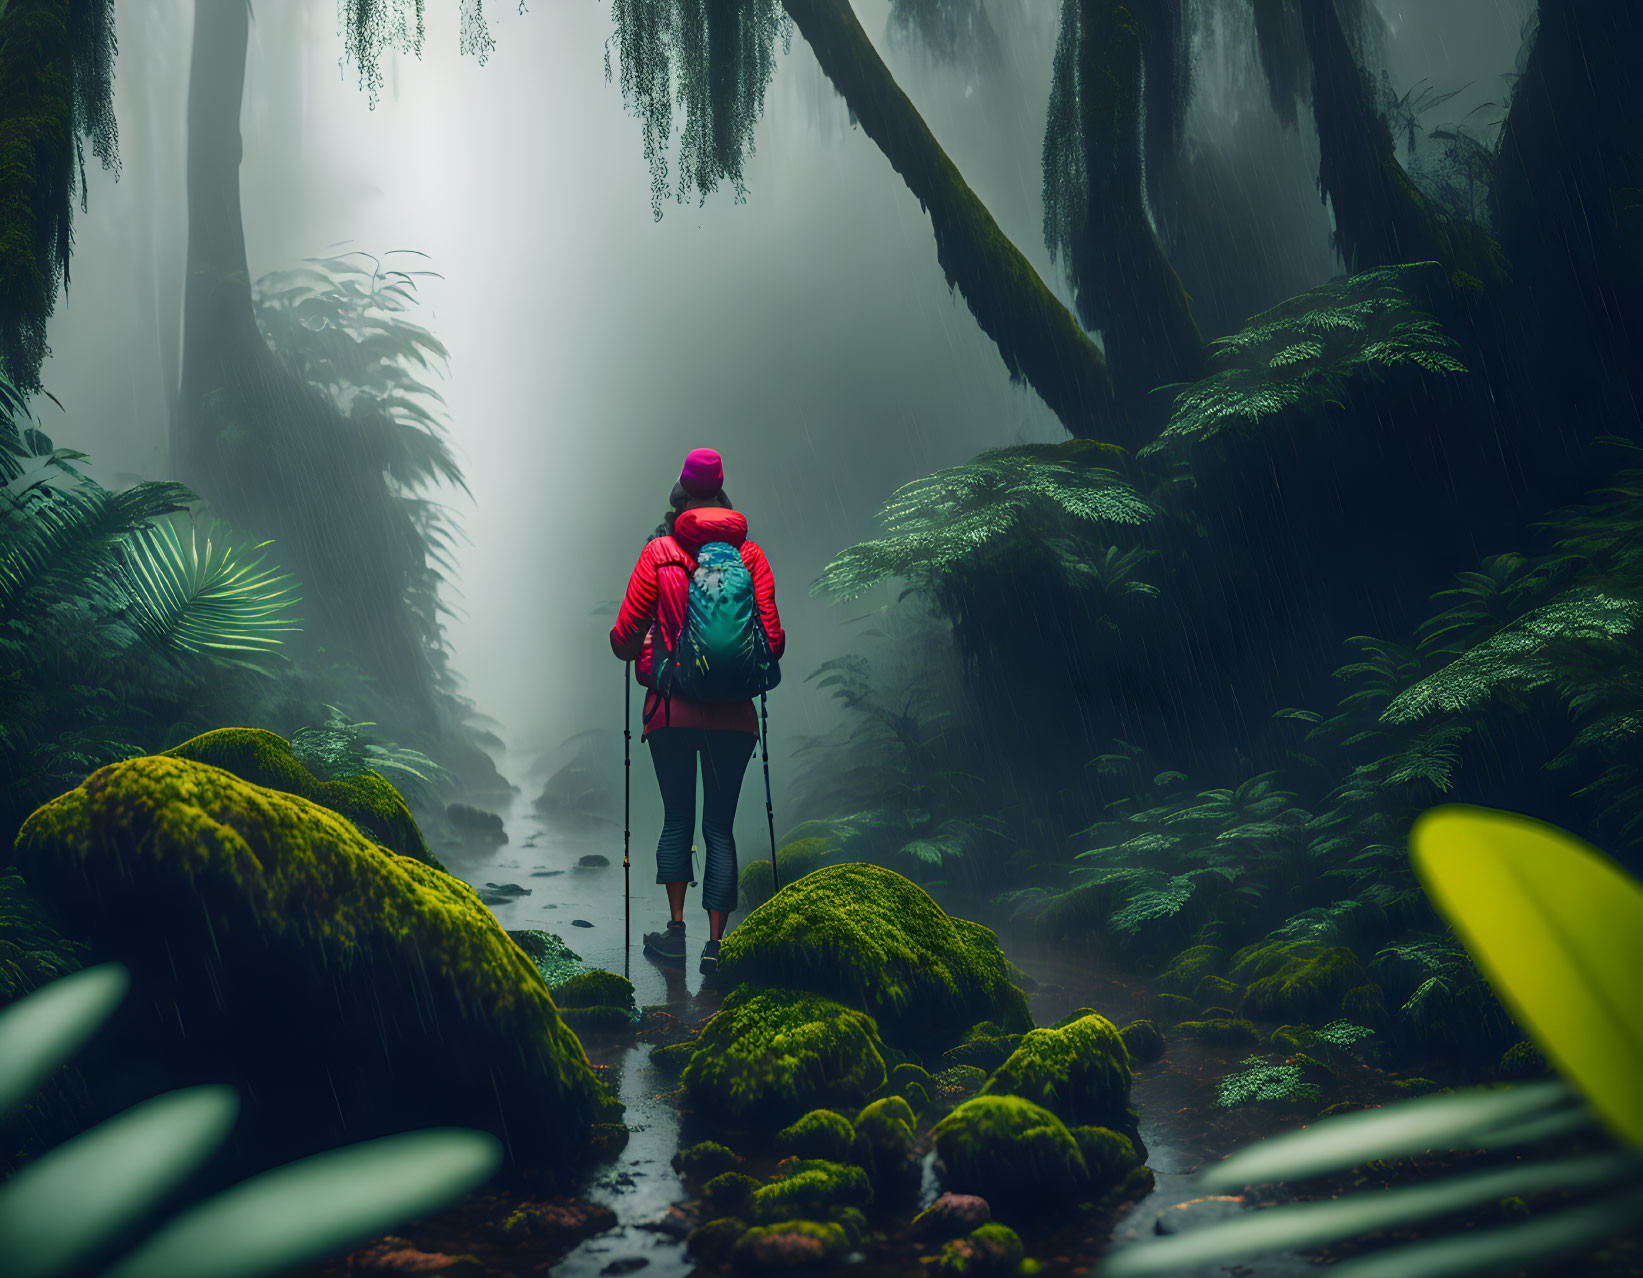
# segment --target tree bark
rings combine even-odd
[[[1320,144],[1319,186],[1333,207],[1336,223],[1335,246],[1352,271],[1388,264],[1426,260],[1440,261],[1450,273],[1463,272],[1485,285],[1499,284],[1503,274],[1492,241],[1474,226],[1439,219],[1397,161],[1389,127],[1376,109],[1369,80],[1348,42],[1332,0],[1296,0],[1302,32],[1312,66],[1312,106]]]
[[[1125,445],[1139,442],[1119,409],[1101,352],[1008,238],[950,160],[893,77],[858,22],[848,0],[783,0],[783,5],[853,115],[931,217],[938,257],[950,285],[958,288],[983,331],[995,342],[1013,380],[1026,380],[1053,411],[1073,437],[1108,436]]]

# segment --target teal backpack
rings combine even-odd
[[[676,693],[693,700],[727,702],[746,700],[768,691],[780,682],[780,671],[759,616],[752,577],[736,548],[723,541],[706,543],[699,551],[691,580],[685,621],[670,650],[662,655],[656,676],[656,686],[666,700]]]

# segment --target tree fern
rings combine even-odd
[[[1271,423],[1278,418],[1317,411],[1360,394],[1392,373],[1428,377],[1465,373],[1456,343],[1416,299],[1441,279],[1441,267],[1431,262],[1381,267],[1327,283],[1251,318],[1243,330],[1210,343],[1213,373],[1180,389],[1163,432],[1137,454],[1145,458],[1174,447],[1200,444],[1225,433]]]
[[[1094,464],[1106,447],[1083,439],[1055,445],[1027,445],[989,451],[968,462],[911,482],[896,491],[878,514],[888,536],[848,548],[830,560],[812,587],[812,594],[830,594],[840,601],[852,600],[887,578],[899,577],[924,590],[991,556],[1027,543],[1055,557],[1069,574],[1091,580],[1103,590],[1123,589],[1143,555],[1109,555],[1105,546],[1086,556],[1081,545],[1056,534],[1064,528],[1080,528],[1085,532],[1147,523],[1158,514],[1155,507],[1114,471]]]

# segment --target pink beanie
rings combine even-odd
[[[719,492],[723,485],[723,474],[722,461],[718,452],[709,448],[696,448],[688,454],[679,477],[679,483],[691,496],[701,498],[710,497]]]

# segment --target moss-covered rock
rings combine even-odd
[[[1011,1033],[1032,1028],[1025,996],[1010,980],[1009,966],[993,932],[977,924],[949,917],[920,886],[893,871],[859,862],[827,866],[788,886],[749,916],[724,942],[718,969],[724,978],[808,990],[868,1012],[889,1040],[903,1044],[927,1040],[951,1040],[961,1028],[987,1018]]]
[[[790,841],[777,850],[777,868],[783,885],[790,885],[818,869],[836,846],[833,840],[819,836]],[[766,858],[747,863],[742,869],[738,879],[738,911],[750,914],[774,896],[771,865]]]
[[[983,1096],[1020,1096],[1051,1111],[1067,1123],[1123,1124],[1126,1118],[1132,1073],[1127,1049],[1116,1027],[1104,1017],[1093,1013],[1059,1029],[1039,1029],[1027,1034],[1015,1052],[996,1071],[983,1089]]]
[[[1205,944],[1192,946],[1178,953],[1160,975],[1161,982],[1170,990],[1179,995],[1186,995],[1195,990],[1205,977],[1218,973],[1224,960],[1224,951],[1218,946]]]
[[[351,821],[367,838],[398,853],[438,866],[398,789],[374,770],[357,775],[322,781],[296,758],[287,739],[265,729],[223,728],[200,734],[160,755],[219,767],[254,785],[296,795],[327,808]]]
[[[1128,1024],[1119,1031],[1130,1058],[1132,1066],[1149,1064],[1161,1058],[1165,1049],[1165,1039],[1162,1031],[1153,1020],[1139,1019]]]
[[[649,1064],[660,1072],[672,1075],[680,1075],[693,1058],[698,1048],[698,1041],[694,1038],[679,1043],[653,1048],[649,1057]]]
[[[722,1143],[710,1140],[705,1140],[678,1150],[671,1160],[671,1165],[688,1183],[701,1184],[725,1172],[740,1169],[743,1160],[731,1149]]]
[[[915,1165],[910,1160],[914,1148],[916,1119],[912,1107],[901,1096],[891,1096],[872,1102],[855,1119],[853,1160],[866,1169],[873,1183],[886,1193],[907,1183]]]
[[[974,1066],[988,1073],[996,1069],[1020,1046],[1022,1034],[970,1039],[956,1045],[942,1054],[940,1060],[943,1067],[962,1065]]]
[[[776,1149],[779,1154],[808,1159],[843,1161],[849,1157],[856,1134],[851,1122],[839,1113],[824,1108],[810,1111],[779,1132],[776,1139]]]
[[[791,1220],[749,1229],[736,1243],[731,1254],[732,1265],[739,1271],[756,1273],[777,1269],[820,1269],[830,1266],[840,1258],[848,1244],[848,1234],[839,1223]]]
[[[713,1211],[727,1215],[743,1215],[749,1206],[752,1196],[762,1186],[759,1180],[743,1172],[731,1170],[720,1173],[708,1179],[702,1187],[703,1199]]]
[[[1259,1041],[1253,1023],[1246,1019],[1213,1018],[1208,1020],[1181,1022],[1174,1027],[1175,1033],[1195,1041],[1224,1046],[1236,1046],[1253,1044]]]
[[[1016,1232],[1000,1222],[989,1222],[972,1231],[967,1237],[949,1240],[936,1258],[933,1267],[935,1273],[955,1278],[1000,1278],[1017,1274],[1025,1257],[1025,1248]]]
[[[783,1219],[825,1217],[827,1209],[837,1207],[865,1208],[873,1201],[873,1187],[866,1170],[856,1165],[825,1160],[797,1160],[783,1165],[783,1178],[760,1187],[751,1194],[750,1209],[753,1220],[766,1223]]]
[[[963,1103],[932,1129],[945,1187],[956,1192],[980,1195],[994,1205],[1004,1202],[1027,1206],[1046,1206],[1074,1201],[1088,1183],[1089,1171],[1074,1139],[1056,1114],[1019,1096],[984,1095]]]
[[[1326,1018],[1344,1011],[1343,1000],[1348,991],[1371,983],[1356,955],[1346,946],[1327,947],[1312,941],[1272,942],[1242,950],[1234,957],[1233,974],[1249,982],[1240,1009],[1246,1015],[1294,1021],[1319,1017]]]
[[[574,976],[589,969],[578,954],[571,950],[557,934],[533,929],[510,930],[507,934],[531,961],[551,991]]]
[[[1539,1076],[1549,1072],[1550,1067],[1545,1057],[1536,1044],[1527,1040],[1522,1040],[1505,1050],[1497,1066],[1497,1075],[1506,1079],[1525,1079]]]
[[[596,969],[582,972],[550,987],[550,992],[565,1021],[578,1031],[623,1032],[631,1029],[638,1018],[632,982],[614,973]]]
[[[704,1263],[715,1264],[728,1260],[736,1243],[749,1228],[745,1220],[735,1217],[721,1217],[704,1223],[691,1231],[686,1240],[686,1254],[693,1259]]]
[[[935,1090],[931,1099],[951,1103],[968,1098],[981,1090],[987,1082],[987,1073],[974,1066],[962,1065],[945,1068],[931,1077]]]
[[[860,1106],[883,1086],[887,1077],[878,1030],[871,1017],[814,993],[743,985],[734,990],[699,1036],[698,1049],[681,1077],[691,1106],[736,1126],[772,1126],[786,1123],[815,1108]]]
[[[1133,1141],[1126,1135],[1101,1126],[1082,1125],[1069,1128],[1090,1173],[1090,1188],[1097,1193],[1119,1185],[1141,1161]]]
[[[222,768],[178,757],[149,756],[107,766],[29,817],[14,845],[17,866],[46,907],[133,971],[135,1005],[174,1008],[166,1018],[141,1018],[145,1050],[198,1077],[227,1078],[255,1098],[246,1115],[269,1150],[426,1124],[456,1124],[503,1132],[516,1159],[532,1163],[574,1162],[589,1146],[591,1124],[619,1117],[620,1107],[600,1090],[578,1041],[560,1017],[538,972],[467,885],[410,856],[397,855],[364,836],[348,818],[301,797],[248,782]]]

